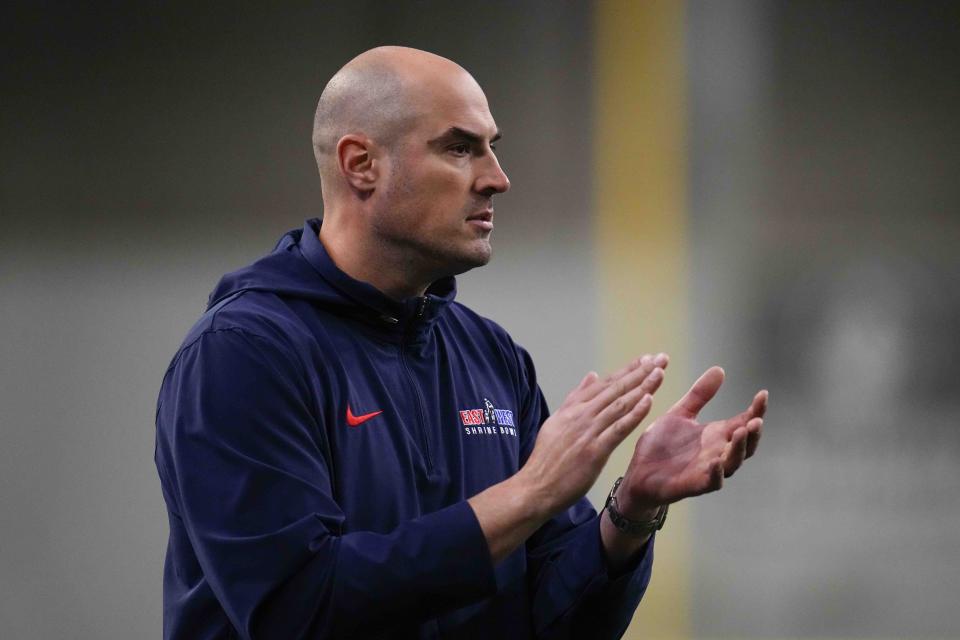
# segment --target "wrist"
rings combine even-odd
[[[617,490],[615,495],[619,512],[626,517],[632,520],[647,521],[657,517],[661,509],[662,505],[653,503],[632,497],[630,491],[625,488],[622,482]]]
[[[525,477],[516,475],[486,489],[467,500],[473,510],[487,543],[492,562],[497,564],[510,554],[541,526],[549,516],[539,504],[534,490],[536,486],[526,481]]]
[[[529,521],[544,522],[554,515],[554,511],[550,503],[551,493],[548,489],[540,487],[535,478],[522,469],[503,483],[508,489],[509,493],[519,506],[519,510],[523,513],[524,519]]]
[[[609,573],[613,577],[618,577],[635,564],[638,554],[649,541],[651,535],[636,536],[627,534],[619,530],[613,522],[605,508],[600,517],[600,534]]]
[[[629,510],[625,509],[619,502],[619,491],[623,486],[624,477],[620,477],[616,481],[610,491],[604,506],[604,510],[617,530],[630,536],[644,539],[654,532],[663,527],[668,510],[667,505],[657,508],[651,517],[649,509],[650,505],[645,502],[634,501]]]

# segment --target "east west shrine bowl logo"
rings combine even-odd
[[[461,421],[466,435],[504,435],[517,437],[517,432],[515,424],[513,411],[505,409],[497,409],[489,399],[484,398],[484,409],[466,409],[459,412]]]

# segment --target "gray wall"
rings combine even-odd
[[[375,44],[408,44],[447,55],[470,69],[485,88],[504,138],[498,149],[514,188],[498,202],[494,263],[461,281],[462,299],[511,329],[537,358],[543,384],[554,404],[594,363],[590,205],[590,7],[585,3],[438,2],[313,4],[297,9],[230,9],[184,6],[20,7],[4,19],[0,195],[0,424],[0,487],[3,542],[0,546],[0,616],[6,638],[119,638],[159,636],[161,616],[161,573],[168,526],[152,458],[155,398],[165,366],[220,275],[266,253],[283,232],[322,212],[309,139],[313,108],[326,79],[353,55]]]
[[[690,3],[688,38],[690,94],[690,217],[694,260],[694,352],[704,363],[719,361],[735,376],[712,412],[722,416],[759,384],[771,387],[772,406],[760,455],[724,492],[695,502],[693,540],[693,623],[699,637],[960,637],[960,434],[958,430],[960,361],[960,180],[960,7],[957,3],[771,2],[741,1]]]

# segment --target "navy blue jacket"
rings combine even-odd
[[[441,279],[421,298],[396,301],[337,269],[317,237],[320,221],[310,219],[303,229],[287,233],[270,255],[223,278],[211,295],[208,310],[190,331],[164,376],[157,409],[156,462],[169,515],[170,534],[164,574],[164,637],[169,638],[604,638],[621,636],[650,578],[652,543],[624,576],[609,576],[601,547],[598,516],[585,498],[550,521],[517,550],[495,567],[468,498],[514,474],[525,462],[548,411],[529,357],[499,326],[455,302],[455,279]]]

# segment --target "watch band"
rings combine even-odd
[[[609,493],[604,507],[616,529],[628,535],[638,537],[645,537],[662,528],[666,520],[669,505],[662,505],[653,519],[648,521],[635,521],[624,516],[619,510],[617,505],[616,492],[623,479],[622,475],[615,482]]]

